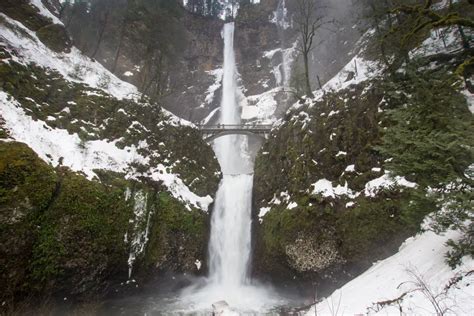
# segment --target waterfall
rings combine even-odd
[[[241,148],[245,148],[247,137],[229,135],[215,140],[214,148],[224,175],[217,193],[216,200],[211,222],[211,235],[209,247],[210,277],[212,281],[223,286],[224,288],[241,286],[246,283],[251,249],[251,199],[253,179],[251,175],[241,174],[248,171],[249,161],[242,153]],[[240,124],[241,120],[237,98],[237,70],[234,49],[234,23],[226,23],[223,30],[224,46],[224,61],[223,92],[221,104],[221,114],[220,123],[225,124]]]
[[[229,288],[236,288],[246,284],[248,279],[247,274],[251,248],[251,233],[250,229],[251,225],[251,198],[253,177],[248,175],[225,175],[222,181],[217,195],[214,212],[211,223],[211,236],[209,248],[210,266],[210,277],[212,281],[226,289]]]
[[[253,182],[252,168],[253,164],[247,153],[248,136],[228,135],[219,138],[214,141],[213,147],[222,169],[223,175],[217,194],[211,221],[211,233],[209,245],[209,277],[202,288],[198,285],[185,291],[182,296],[184,301],[188,301],[193,313],[200,310],[206,310],[215,302],[224,300],[233,308],[243,311],[250,311],[261,310],[270,305],[275,306],[276,295],[264,288],[252,285],[248,274],[251,256],[251,206]],[[224,41],[224,61],[223,88],[220,112],[220,124],[241,124],[241,114],[238,100],[237,69],[234,48],[234,23],[225,23],[222,33]]]
[[[292,47],[286,48],[286,40],[285,31],[292,26],[288,17],[288,12],[285,0],[279,0],[278,4],[277,9],[274,13],[274,21],[277,26],[278,30],[278,34],[281,42],[282,54],[282,76],[283,78],[281,83],[283,87],[289,87],[290,83],[291,75],[291,66],[294,59],[294,55],[296,50],[296,42]]]

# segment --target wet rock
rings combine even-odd
[[[216,316],[228,316],[239,315],[239,314],[231,310],[230,306],[229,305],[226,301],[222,300],[224,301],[219,301],[215,303],[212,304],[213,311],[213,315]]]

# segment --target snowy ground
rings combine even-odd
[[[461,235],[453,230],[441,236],[429,231],[408,239],[400,248],[398,253],[387,259],[376,263],[366,272],[336,291],[317,305],[317,315],[436,315],[435,303],[448,315],[474,315],[474,259],[465,257],[461,266],[453,270],[445,263],[445,254],[449,248],[444,243],[449,239],[457,239]],[[392,304],[383,306],[383,304],[401,297],[401,300]],[[306,315],[316,315],[313,307]],[[436,297],[432,303],[431,296]],[[427,288],[423,289],[426,284]]]

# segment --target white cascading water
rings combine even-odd
[[[241,155],[241,149],[247,141],[246,136],[235,136],[231,135],[217,139],[214,143],[214,148],[223,172],[223,179],[218,190],[211,224],[211,235],[209,249],[210,271],[210,277],[212,281],[227,287],[236,287],[246,283],[251,249],[251,200],[253,177],[244,173],[248,172],[249,161]],[[234,33],[234,23],[226,23],[223,32],[225,52],[224,61],[223,91],[221,107],[221,124],[241,124],[240,114],[238,110],[236,77],[237,73],[233,43]]]
[[[251,285],[248,273],[249,269],[251,250],[251,206],[253,182],[253,177],[252,173],[253,165],[246,151],[248,140],[246,136],[228,135],[215,140],[213,147],[222,169],[223,177],[217,194],[211,222],[211,234],[209,246],[209,279],[204,287],[189,289],[183,293],[182,298],[189,303],[193,311],[208,310],[214,302],[224,300],[234,309],[240,312],[257,311],[262,311],[267,307],[277,304],[276,296],[266,289]],[[237,91],[237,70],[234,49],[234,22],[225,24],[222,33],[224,40],[224,69],[220,124],[240,124],[241,122]]]

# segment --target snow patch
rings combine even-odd
[[[270,213],[271,207],[262,207],[261,209],[260,207],[259,215],[258,215],[260,223],[263,221],[263,218],[269,211]]]
[[[416,188],[416,183],[408,181],[403,177],[397,176],[393,177],[387,172],[382,176],[372,180],[366,183],[364,192],[366,196],[374,197],[380,190],[386,189],[390,189],[396,186],[401,186],[411,188]]]
[[[261,124],[271,124],[276,120],[274,115],[277,108],[278,104],[274,97],[275,94],[282,90],[280,88],[276,88],[265,92],[259,95],[255,95],[246,97],[242,102],[242,111],[241,118],[244,120],[252,120],[257,121]]]
[[[196,259],[195,263],[194,263],[198,271],[201,269],[202,264],[200,260]]]
[[[353,163],[352,165],[348,165],[345,170],[345,172],[355,172],[355,166]]]
[[[210,71],[207,72],[208,74],[213,76],[214,78],[214,83],[210,86],[209,87],[206,93],[205,102],[205,103],[201,105],[201,107],[205,107],[205,105],[208,105],[212,103],[214,99],[216,91],[222,86],[222,81],[224,72],[222,68],[220,68]]]
[[[272,59],[276,53],[281,51],[282,49],[280,48],[278,48],[273,50],[267,51],[266,50],[263,54],[264,59],[265,58]]]
[[[324,197],[328,197],[335,198],[339,196],[347,196],[351,198],[355,198],[359,195],[354,193],[348,186],[347,181],[344,186],[339,185],[336,187],[333,186],[332,182],[326,179],[319,179],[316,183],[312,184],[313,189],[312,194],[315,195],[321,194]]]
[[[334,77],[326,83],[323,87],[323,91],[332,91],[330,90],[338,91],[346,88],[351,85],[360,83],[375,77],[376,75],[380,73],[380,70],[375,62],[368,61],[360,57],[356,56]],[[318,96],[324,92],[319,90],[318,89],[316,96]],[[348,80],[348,79],[351,74],[353,74],[353,78]]]
[[[457,27],[449,27],[436,29],[431,30],[430,36],[418,47],[410,52],[410,58],[428,56],[436,54],[445,53],[449,53],[458,50],[462,48],[462,43],[461,36]],[[466,31],[467,36],[474,35],[466,28],[465,33]]]
[[[298,205],[296,202],[290,202],[287,207],[287,209],[291,210],[299,206]]]

